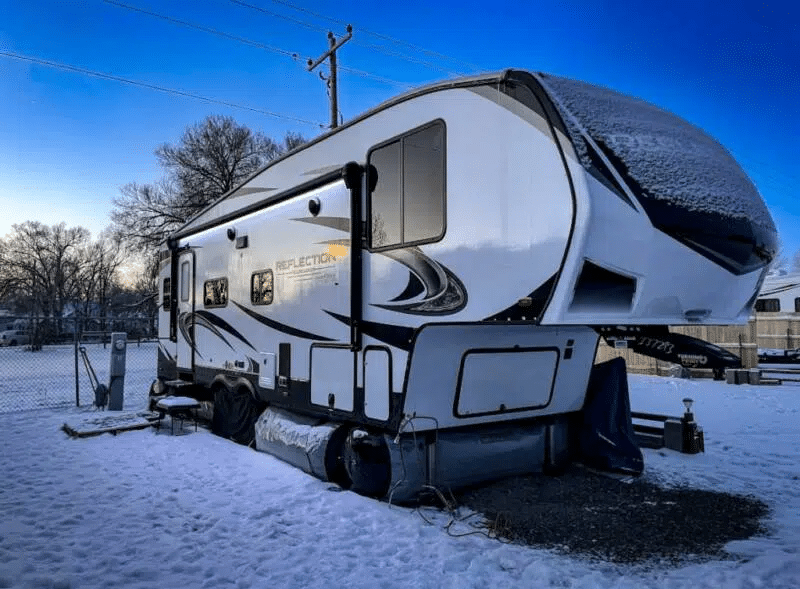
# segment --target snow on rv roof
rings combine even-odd
[[[579,127],[583,127],[595,142],[611,151],[628,170],[620,170],[641,187],[645,197],[669,202],[690,210],[716,214],[731,218],[745,218],[775,232],[775,226],[770,214],[754,185],[734,159],[722,145],[699,128],[672,114],[640,99],[624,95],[612,90],[582,82],[541,73],[540,78],[562,115],[582,163],[587,166],[591,165],[585,141]]]

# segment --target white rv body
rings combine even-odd
[[[532,446],[521,443],[514,452],[564,453],[566,438],[559,424],[582,408],[599,335],[593,326],[740,322],[746,319],[772,253],[762,242],[763,260],[747,255],[725,267],[692,236],[675,239],[649,217],[645,207],[607,158],[605,178],[591,172],[576,149],[576,130],[566,124],[541,77],[514,71],[448,82],[400,97],[274,162],[192,220],[172,237],[162,259],[159,376],[162,381],[187,383],[216,395],[244,391],[274,408],[379,436],[467,431],[500,423],[541,423]],[[436,479],[431,456],[427,457],[428,484]],[[443,479],[464,482],[473,478],[440,473]],[[271,423],[287,418],[270,412]],[[460,438],[450,446],[464,451]],[[766,225],[759,239],[775,230]],[[524,468],[539,468],[544,458]],[[401,483],[393,470],[393,488]]]
[[[755,308],[756,312],[766,312],[795,313],[800,312],[800,273],[783,271],[768,274],[759,293]]]

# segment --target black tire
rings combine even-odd
[[[212,432],[220,436],[248,446],[255,442],[255,423],[265,408],[267,404],[255,400],[249,390],[245,387],[239,387],[232,391],[222,385],[214,389],[214,409],[212,423]]]
[[[16,346],[17,344],[17,340],[11,340],[9,346]]]

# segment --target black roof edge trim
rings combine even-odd
[[[529,71],[521,70],[511,69],[505,71],[503,81],[513,81],[527,85],[540,101],[545,110],[548,120],[558,131],[562,133],[571,145],[572,141],[566,126],[547,89],[540,81],[537,76],[546,75],[539,72],[535,75]]]
[[[318,136],[273,160],[252,174],[240,184],[220,197],[189,219],[176,233],[184,236],[182,229],[188,225],[234,193],[248,182],[274,165],[293,155],[318,143],[337,133],[342,131],[390,107],[419,96],[437,91],[496,83],[503,81],[514,72],[520,70],[507,69],[502,71],[475,75],[437,82],[407,91],[386,101],[331,130]]]
[[[186,230],[179,230],[168,238],[176,241],[195,234],[224,224],[251,213],[267,208],[276,203],[335,182],[343,180],[342,169],[330,172],[250,205],[204,223]]]

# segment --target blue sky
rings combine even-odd
[[[183,1],[125,0],[125,4],[265,45],[267,49],[180,25],[101,0],[0,2],[0,51],[55,62],[283,115],[287,118],[233,108],[0,55],[0,236],[10,232],[12,224],[28,220],[84,226],[96,234],[110,223],[111,199],[129,182],[149,183],[164,176],[152,152],[160,143],[176,143],[185,128],[212,113],[232,115],[239,121],[278,139],[291,130],[313,138],[329,118],[324,83],[305,69],[305,58],[319,56],[327,47],[326,30],[344,35],[344,22],[354,25],[354,38],[339,51],[340,65],[362,72],[340,71],[340,110],[345,120],[408,88],[458,74],[517,67],[582,79],[640,97],[687,118],[720,140],[734,155],[760,189],[776,221],[786,255],[800,251],[800,9],[795,2],[677,0],[669,2],[585,1],[405,2],[294,0],[240,0],[262,11],[228,0]]]

